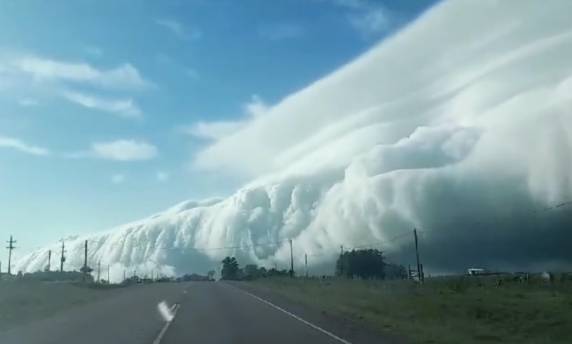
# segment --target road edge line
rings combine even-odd
[[[152,344],[160,344],[166,332],[175,318],[177,312],[180,306],[179,304],[174,304],[171,308],[171,309],[173,313],[173,318],[172,320],[165,323],[159,334],[155,339]]]
[[[320,332],[342,343],[347,344],[352,344],[352,343],[336,335],[331,332],[324,329],[300,317],[288,311],[281,307],[276,305],[271,302],[264,299],[249,292],[237,287],[234,287],[237,289],[261,302],[266,304],[280,311]]]

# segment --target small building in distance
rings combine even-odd
[[[472,276],[483,275],[487,275],[491,273],[486,269],[482,268],[468,268],[467,271],[468,275]]]

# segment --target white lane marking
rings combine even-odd
[[[352,343],[316,325],[311,323],[296,315],[270,302],[240,288],[236,288],[243,292],[258,300],[259,301],[264,303],[282,312],[303,323],[342,343],[347,344],[352,344]]]
[[[153,342],[153,344],[160,344],[164,336],[170,325],[174,319],[178,310],[180,306],[179,304],[173,304],[169,309],[169,310],[172,314],[172,316],[171,320],[167,321],[161,330],[159,334]]]
[[[165,301],[161,301],[157,306],[157,309],[159,313],[165,322],[169,322],[172,321],[173,317],[174,317],[172,312],[173,308],[174,305],[170,307],[169,307]]]

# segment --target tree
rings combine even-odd
[[[276,268],[272,268],[268,270],[267,269],[266,276],[270,277],[279,276],[287,276],[289,275],[289,271],[287,270],[277,270]]]
[[[385,278],[385,264],[383,255],[381,251],[376,249],[366,249],[364,250],[354,250],[341,254],[336,263],[336,275],[350,278],[354,278],[356,277],[364,279],[370,279],[374,278],[381,279]]]
[[[244,267],[244,278],[248,280],[256,279],[264,276],[264,275],[266,271],[263,267],[259,269],[257,265],[253,264],[249,264]]]
[[[221,273],[221,278],[224,280],[235,280],[239,278],[239,266],[237,261],[235,257],[228,257],[227,255],[227,257],[223,259],[222,263],[223,265]]]
[[[389,263],[385,265],[385,277],[389,279],[407,279],[407,276],[408,277],[406,268],[402,265],[401,265]]]

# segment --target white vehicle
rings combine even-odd
[[[483,268],[469,268],[468,270],[467,268],[467,273],[472,276],[480,275],[484,275],[489,273],[489,271]]]

